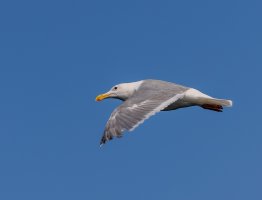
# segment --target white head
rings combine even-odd
[[[143,81],[137,81],[139,82],[125,83],[119,84],[114,86],[107,92],[103,94],[99,95],[96,97],[96,101],[100,101],[106,98],[116,98],[124,101],[125,100],[126,100],[139,88]]]

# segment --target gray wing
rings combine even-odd
[[[132,131],[145,120],[158,112],[162,110],[172,103],[180,99],[184,96],[184,91],[174,92],[174,90],[166,90],[164,89],[160,91],[149,90],[151,91],[144,90],[140,90],[113,111],[107,123],[102,137],[100,143],[101,146],[109,140],[113,139],[113,137],[121,137],[124,131]]]

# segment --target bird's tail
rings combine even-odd
[[[233,103],[232,102],[231,100],[220,99],[212,98],[200,97],[199,100],[201,103],[201,107],[205,109],[214,110],[212,111],[222,112],[223,106],[230,107],[231,107]]]

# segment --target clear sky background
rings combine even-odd
[[[109,199],[141,200],[150,199],[181,200],[262,199],[262,135],[261,124],[262,24],[261,1],[143,1],[22,1],[15,0],[0,2],[0,199],[7,200],[25,199],[29,200],[64,199],[92,200]],[[148,120],[134,131],[126,134],[122,139],[115,139],[99,149],[99,143],[105,124],[113,109],[122,102],[115,100],[106,100],[100,103],[95,102],[96,95],[106,91],[118,83],[136,81],[149,78],[165,80],[196,88],[212,96],[234,100],[234,106],[221,113],[214,112],[195,107],[169,112],[162,112]]]

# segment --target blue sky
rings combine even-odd
[[[261,56],[262,50],[261,1],[87,1],[19,1],[13,0],[0,3],[0,167],[0,199],[24,199],[28,200],[43,199],[123,199],[130,200],[159,199],[200,200],[243,199],[262,200],[261,119]],[[94,101],[96,95],[106,91],[117,83],[135,81],[149,78],[165,80],[196,88],[212,96],[233,99],[234,107],[221,113],[212,112],[198,108],[191,108],[161,113],[151,118],[133,132],[125,134],[124,138],[111,141],[100,149],[99,142],[106,122],[112,110],[122,102],[115,100],[106,100],[100,103]]]

